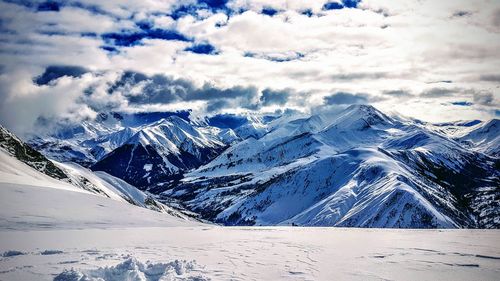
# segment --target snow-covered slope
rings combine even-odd
[[[182,180],[167,184],[162,196],[181,199],[193,211],[201,213],[204,218],[227,224],[251,224],[266,225],[287,224],[339,226],[427,228],[432,227],[499,227],[500,221],[498,159],[469,150],[453,140],[411,122],[403,122],[387,116],[370,106],[356,105],[328,117],[316,116],[284,122],[259,139],[251,138],[232,146],[211,162],[185,175]]]
[[[133,205],[118,199],[113,191],[113,185],[103,183],[104,187],[109,188],[109,194],[112,199],[92,193],[66,182],[59,181],[39,172],[8,154],[4,149],[0,149],[0,196],[1,200],[0,217],[0,229],[63,228],[104,227],[108,225],[112,227],[135,226],[163,226],[194,225],[194,222],[167,214],[153,211]],[[141,198],[139,193],[128,190],[122,193],[135,194],[137,200]],[[118,192],[115,188],[114,192]]]
[[[160,212],[167,213],[176,217],[187,218],[183,214],[157,201],[151,196],[139,190],[133,186],[120,179],[103,172],[93,172],[75,163],[61,163],[50,160],[46,158],[14,135],[2,127],[0,127],[0,182],[18,184],[55,187],[73,191],[84,191],[111,199],[116,201],[123,202]]]
[[[114,150],[94,165],[92,169],[98,171],[105,171],[139,187],[148,188],[154,187],[155,183],[166,181],[177,176],[183,171],[195,168],[211,160],[226,148],[226,144],[221,141],[218,137],[219,130],[215,128],[203,127],[197,127],[178,117],[172,116],[143,127],[122,145]]]
[[[473,127],[469,130],[459,135],[456,139],[465,145],[470,147],[475,150],[495,157],[500,157],[500,119],[493,119],[486,122],[483,122]]]

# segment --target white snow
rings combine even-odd
[[[0,280],[50,280],[61,273],[73,270],[79,276],[87,275],[96,278],[112,273],[119,278],[134,273],[145,278],[132,278],[127,280],[156,280],[165,275],[171,277],[160,280],[363,280],[498,280],[500,253],[500,232],[496,230],[403,230],[377,229],[276,227],[251,227],[243,228],[198,226],[200,227],[167,227],[98,229],[27,231],[0,231],[0,253],[15,249],[25,254],[1,258],[0,264]],[[60,250],[59,254],[43,256],[39,253],[46,250]],[[177,268],[185,268],[178,273]],[[103,280],[116,280],[111,277]]]
[[[196,223],[180,218],[132,205],[124,198],[129,198],[136,201],[139,206],[144,205],[146,195],[140,191],[118,179],[104,173],[91,174],[92,172],[76,164],[57,164],[72,172],[72,176],[83,175],[87,178],[108,196],[99,195],[89,192],[67,183],[53,179],[33,169],[0,149],[0,229],[33,229],[107,227],[142,226],[160,226],[195,225]]]
[[[152,170],[153,165],[151,164],[145,164],[143,167],[144,170],[148,172]]]
[[[97,269],[81,272],[73,269],[69,270],[65,270],[54,278],[54,281],[91,280],[121,281],[126,280],[148,281],[167,280],[195,280],[199,281],[210,280],[196,274],[196,269],[197,265],[195,261],[180,261],[176,260],[168,263],[152,263],[148,261],[143,263],[132,257],[115,266],[105,267],[101,267]]]
[[[322,280],[498,280],[500,253],[500,230],[407,230],[305,227],[225,227],[196,223],[101,196],[92,194],[65,183],[49,178],[0,150],[0,280],[80,280]],[[74,173],[88,176],[104,190],[117,194],[131,194],[130,190],[117,188],[121,184],[109,183],[113,178],[104,174],[88,175],[89,171],[77,165],[63,164]],[[350,197],[351,190],[344,189],[343,197]]]
[[[8,154],[8,153],[0,147],[0,183],[14,183],[35,186],[39,186],[43,187],[50,186],[51,188],[55,188],[79,192],[87,193],[87,192],[72,185],[55,179],[43,174]]]

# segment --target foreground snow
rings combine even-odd
[[[31,231],[0,231],[0,253],[5,253],[0,262],[0,280],[50,280],[59,275],[58,280],[79,280],[73,277],[104,278],[108,280],[123,280],[124,276],[135,277],[128,280],[354,280],[497,280],[500,273],[500,235],[499,231],[477,230],[413,230],[269,227],[256,227],[242,228],[197,226],[199,227],[172,227]]]

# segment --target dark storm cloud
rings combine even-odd
[[[338,92],[336,93],[325,97],[324,100],[326,105],[338,105],[355,104],[359,104],[368,103],[369,101],[369,96],[366,94],[361,93],[355,94],[344,92]]]
[[[475,103],[486,106],[498,106],[498,104],[495,104],[495,100],[493,95],[494,94],[488,91],[480,91],[470,90],[469,93],[473,95],[473,99],[474,103]]]
[[[354,80],[373,79],[377,79],[384,78],[388,76],[388,74],[384,72],[356,72],[352,73],[349,73],[337,74],[330,76],[331,80],[336,81],[350,81]]]
[[[59,78],[64,76],[75,77],[80,77],[86,73],[90,71],[85,68],[80,66],[60,65],[51,65],[53,66],[48,66],[45,70],[41,75],[34,78],[34,82],[38,85],[46,85],[55,80]]]
[[[258,94],[258,89],[254,87],[235,86],[227,88],[223,88],[217,87],[209,83],[205,83],[202,87],[197,87],[192,81],[180,78],[178,79],[160,74],[150,76],[137,72],[127,71],[108,89],[108,93],[112,94],[119,91],[128,99],[129,103],[138,104],[166,104],[184,101],[207,101],[210,110],[216,110],[230,105],[234,106],[235,101],[241,102],[240,107],[251,108],[257,108],[256,102]],[[134,93],[130,90],[136,87],[141,87],[139,93]]]
[[[452,14],[452,17],[456,18],[457,17],[467,17],[472,15],[473,13],[469,11],[465,11],[459,10],[461,11],[457,11]]]
[[[495,82],[500,82],[500,74],[483,74],[485,75],[480,75],[479,81]]]
[[[399,89],[395,90],[388,90],[381,92],[385,95],[391,96],[394,97],[407,97],[412,96],[411,92],[407,90]]]
[[[453,94],[458,92],[458,90],[457,89],[439,88],[432,88],[424,91],[421,95],[423,97],[432,98],[436,98],[452,96]]]
[[[496,9],[493,13],[493,22],[492,22],[494,26],[499,27],[500,27],[500,9]]]
[[[263,106],[271,105],[274,104],[279,105],[283,105],[287,103],[292,90],[290,89],[278,90],[274,90],[267,88],[262,91],[262,96],[261,94],[260,100]]]

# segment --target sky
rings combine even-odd
[[[193,114],[206,115],[221,113],[248,113],[265,114],[289,109],[312,113],[331,108],[340,108],[352,104],[370,104],[387,113],[395,113],[431,122],[498,118],[500,111],[500,1],[426,0],[333,1],[317,0],[302,1],[220,0],[155,1],[151,0],[81,0],[55,1],[0,0],[0,123],[15,132],[30,131],[40,118],[78,121],[95,118],[99,112],[127,112],[192,110]]]

